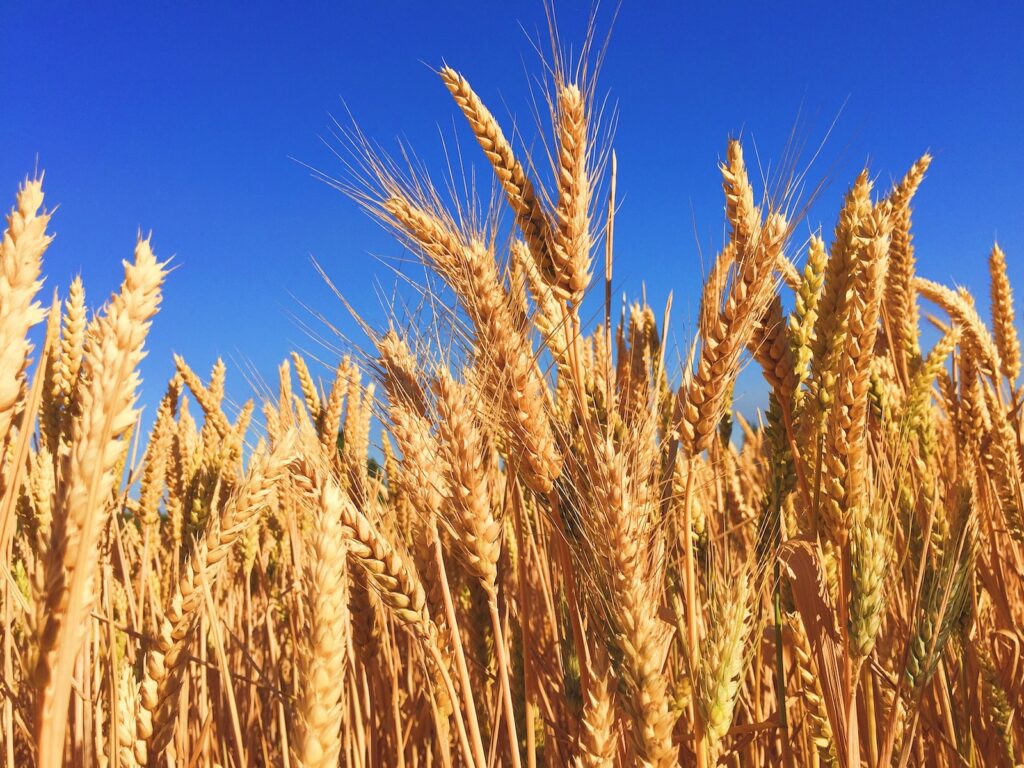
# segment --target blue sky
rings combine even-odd
[[[343,169],[320,139],[346,104],[365,133],[389,149],[402,136],[439,175],[444,169],[439,136],[460,136],[467,158],[483,170],[483,161],[432,68],[444,61],[464,72],[506,126],[514,114],[529,137],[534,133],[527,86],[541,68],[529,39],[545,36],[544,6],[531,2],[244,4],[11,3],[5,8],[0,56],[0,191],[11,205],[17,182],[37,166],[47,171],[47,203],[61,205],[52,225],[58,236],[47,255],[48,291],[81,272],[94,307],[116,286],[138,229],[152,230],[157,254],[176,257],[144,366],[146,403],[154,403],[172,369],[171,352],[180,352],[204,375],[219,354],[232,363],[228,391],[238,398],[249,394],[243,363],[270,379],[290,348],[318,349],[295,319],[308,304],[354,334],[352,322],[309,263],[314,255],[356,307],[379,322],[378,285],[389,291],[395,278],[378,260],[402,256],[400,249],[347,199],[314,178],[297,160],[335,174]],[[936,159],[916,202],[916,242],[921,274],[969,286],[988,311],[985,257],[994,237],[1004,245],[1016,285],[1024,286],[1024,58],[1020,51],[1024,20],[1017,4],[892,3],[839,4],[626,2],[619,12],[599,86],[617,104],[620,213],[616,225],[616,277],[621,289],[638,295],[643,278],[656,308],[674,290],[676,339],[683,344],[696,309],[702,258],[722,241],[722,203],[717,166],[728,136],[743,132],[750,159],[779,160],[795,123],[814,146],[839,118],[809,178],[831,180],[807,219],[830,230],[842,192],[865,163],[884,187],[928,148]],[[564,2],[556,8],[563,43],[582,41],[590,5]],[[747,375],[742,387],[756,403],[756,376]],[[609,21],[613,6],[604,6],[598,18]]]

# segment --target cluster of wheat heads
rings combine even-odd
[[[41,259],[51,239],[40,179],[21,186],[0,247],[0,445],[2,449],[2,758],[4,766],[91,766],[650,765],[1012,765],[1021,759],[1024,619],[1020,354],[1005,255],[991,250],[991,324],[980,318],[970,294],[917,277],[910,229],[912,200],[931,159],[923,156],[892,189],[876,194],[866,171],[849,188],[831,238],[795,245],[785,209],[755,194],[739,142],[730,142],[721,168],[728,236],[703,285],[696,336],[682,365],[668,360],[665,316],[640,303],[611,311],[615,168],[599,151],[592,83],[556,71],[550,87],[552,181],[542,189],[532,160],[515,149],[464,77],[447,67],[439,73],[497,175],[495,211],[444,205],[432,186],[357,144],[359,201],[397,234],[436,279],[427,327],[398,319],[320,382],[297,353],[280,367],[279,394],[261,405],[226,406],[223,363],[204,380],[180,357],[147,437],[139,435],[138,366],[167,270],[141,238],[118,291],[94,314],[77,279],[52,307],[39,350]],[[737,369],[752,359],[763,369],[771,404],[756,426],[732,414]],[[580,313],[595,272],[604,274],[605,313],[595,324]],[[921,347],[920,300],[936,306],[937,343]]]

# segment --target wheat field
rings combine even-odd
[[[728,141],[721,164],[726,239],[703,279],[695,335],[674,346],[668,335],[671,308],[614,300],[616,164],[601,131],[601,104],[587,67],[555,66],[546,85],[549,139],[529,154],[507,136],[463,75],[445,66],[437,72],[494,172],[491,202],[449,201],[415,162],[385,156],[355,129],[341,133],[350,172],[334,183],[390,231],[425,271],[420,314],[395,311],[385,327],[365,327],[370,343],[325,367],[295,353],[281,365],[273,393],[230,408],[221,361],[204,377],[180,357],[153,417],[141,420],[139,363],[164,290],[189,279],[186,268],[169,277],[149,238],[139,239],[119,289],[101,303],[76,279],[46,309],[41,277],[53,226],[39,177],[19,186],[0,248],[0,547],[2,551],[2,758],[5,766],[581,766],[1014,766],[1022,759],[1024,682],[1024,464],[1020,345],[1005,255],[996,244],[989,255],[992,317],[982,317],[968,292],[927,280],[928,257],[913,250],[913,198],[932,160],[924,154],[892,188],[878,188],[868,170],[852,180],[832,232],[800,238],[801,208],[793,195],[757,191],[740,141]],[[758,366],[771,393],[766,411],[747,421],[733,407],[733,385],[742,366]]]

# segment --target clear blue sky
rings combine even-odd
[[[347,199],[311,176],[295,159],[337,174],[341,167],[320,140],[345,101],[365,133],[391,148],[400,135],[440,172],[439,133],[467,135],[444,88],[429,69],[445,61],[464,72],[506,126],[511,112],[530,130],[526,79],[540,70],[527,36],[545,32],[541,1],[516,2],[263,4],[170,3],[162,4],[6,3],[0,47],[0,193],[10,207],[17,182],[37,165],[47,171],[47,201],[61,206],[53,224],[57,237],[47,256],[48,291],[81,271],[94,307],[115,287],[138,228],[153,230],[157,254],[176,257],[144,367],[147,404],[159,397],[177,350],[205,375],[217,354],[233,362],[228,390],[240,398],[249,390],[238,365],[248,360],[267,379],[291,347],[316,348],[292,317],[307,303],[351,332],[352,324],[310,265],[310,254],[320,261],[357,308],[381,320],[375,286],[395,280],[373,256],[399,257],[400,249]],[[762,162],[780,158],[796,118],[814,144],[843,111],[812,177],[833,179],[808,218],[829,228],[843,191],[866,161],[883,186],[928,148],[936,159],[916,202],[915,223],[920,272],[970,287],[988,311],[985,257],[995,236],[1008,252],[1011,274],[1024,298],[1024,18],[1018,4],[890,3],[843,4],[625,2],[621,8],[600,84],[621,110],[616,140],[623,203],[617,223],[617,280],[634,294],[645,276],[655,307],[673,290],[680,339],[695,311],[701,265],[697,241],[706,252],[722,241],[722,202],[716,165],[729,135],[743,131],[751,158],[755,142]],[[563,41],[581,41],[590,6],[564,2],[556,8]],[[483,167],[476,147],[464,142],[468,158]]]

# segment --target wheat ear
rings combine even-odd
[[[728,405],[727,397],[737,373],[740,354],[748,345],[767,309],[775,288],[773,272],[787,233],[786,220],[778,214],[772,214],[764,226],[760,224],[760,213],[752,202],[752,194],[739,143],[734,141],[729,144],[728,163],[722,167],[728,214],[732,228],[732,237],[705,287],[701,300],[700,325],[701,347],[696,369],[685,392],[680,429],[685,455],[696,456],[709,446],[714,432]],[[731,268],[732,274],[728,289],[724,287],[727,271]],[[723,305],[723,288],[726,292]]]
[[[505,137],[494,117],[477,96],[466,79],[450,67],[443,67],[440,72],[442,80],[468,121],[477,140],[491,164],[501,184],[531,253],[546,280],[555,284],[558,272],[552,260],[551,226],[547,216],[523,168],[515,158],[511,145]]]
[[[704,639],[696,674],[694,691],[706,732],[713,749],[727,732],[732,722],[745,656],[745,646],[751,627],[750,607],[751,591],[749,574],[745,570],[738,574],[726,594],[715,595],[710,602],[708,620],[708,634]]]
[[[558,172],[558,185],[559,195],[554,218],[555,223],[552,252],[555,274],[555,280],[551,287],[562,300],[567,300],[574,306],[578,306],[591,277],[591,243],[590,220],[591,182],[588,171],[588,126],[585,97],[575,84],[561,87],[558,95],[559,139]]]
[[[120,438],[132,427],[138,414],[134,406],[139,377],[136,368],[144,355],[143,343],[160,300],[160,289],[166,272],[153,253],[148,240],[138,240],[133,263],[125,263],[125,277],[119,293],[113,297],[85,349],[84,385],[80,391],[81,413],[73,426],[71,447],[62,459],[62,478],[55,510],[51,548],[46,560],[46,621],[40,637],[40,654],[37,669],[39,766],[46,768],[60,764],[75,659],[89,623],[87,619],[94,599],[96,565],[100,554],[100,539],[108,521],[109,503],[122,448]]]
[[[27,334],[30,328],[41,321],[45,315],[43,308],[34,299],[42,284],[40,277],[42,256],[53,238],[45,233],[51,214],[40,210],[43,204],[42,177],[31,181],[26,180],[18,191],[15,208],[7,215],[7,226],[0,244],[0,444],[6,439],[15,414],[17,402],[21,393],[24,370],[31,347]]]
[[[580,768],[613,768],[617,749],[615,723],[615,683],[605,649],[599,647],[591,655],[591,672],[583,706],[579,740],[579,752],[575,764]]]
[[[991,334],[978,314],[971,300],[960,292],[920,277],[914,280],[915,288],[926,298],[941,307],[961,327],[964,340],[969,346],[983,373],[995,377],[1002,369],[999,350]]]
[[[439,647],[437,627],[430,618],[422,582],[407,554],[385,538],[356,507],[335,488],[326,484],[326,503],[338,512],[348,540],[349,555],[354,565],[364,573],[370,586],[393,617],[419,640],[431,663],[430,669],[435,681],[435,693],[442,701],[442,708],[451,711],[455,716],[461,748],[468,765],[475,765],[474,750],[470,745],[464,721],[458,707],[451,704],[456,698],[456,691],[447,670],[447,664]]]
[[[318,491],[308,551],[309,559],[306,569],[308,629],[297,638],[299,658],[295,731],[291,744],[295,761],[300,768],[327,768],[338,765],[343,715],[342,697],[346,684],[345,673],[349,619],[347,607],[348,594],[346,568],[347,551],[346,536],[335,495],[322,487]]]
[[[500,283],[493,254],[482,242],[473,242],[466,253],[468,281],[473,298],[470,311],[477,325],[479,364],[485,397],[490,401],[499,404],[499,412],[509,451],[527,485],[535,492],[545,494],[550,491],[562,468],[562,459],[555,442],[553,430],[546,411],[545,385],[534,362],[532,345],[524,330],[514,324],[503,288]]]
[[[500,554],[502,525],[493,518],[491,507],[491,491],[488,484],[488,470],[485,464],[484,439],[477,421],[479,403],[472,388],[454,381],[446,369],[441,369],[436,378],[439,414],[439,429],[451,506],[455,513],[453,523],[467,570],[481,581],[487,593],[493,593],[496,588],[498,558]]]
[[[793,642],[794,659],[800,686],[799,690],[810,726],[811,738],[813,745],[824,764],[830,768],[838,765],[835,743],[827,709],[824,702],[822,690],[806,629],[798,614],[787,616],[787,622]]]
[[[998,244],[994,244],[989,259],[991,300],[994,338],[1002,366],[1001,371],[1012,385],[1020,375],[1021,365],[1021,347],[1016,328],[1012,289],[1007,274],[1006,256]]]
[[[51,378],[51,388],[48,399],[48,406],[43,409],[43,425],[51,451],[55,453],[60,442],[68,440],[75,412],[73,397],[76,388],[84,350],[86,322],[85,294],[81,276],[76,276],[72,282],[64,306],[60,343],[53,349],[52,371],[47,371]]]
[[[321,410],[321,400],[315,383],[304,359],[298,352],[292,352],[291,357],[299,382],[304,401],[314,421],[318,418]]]
[[[830,387],[834,402],[826,416],[825,483],[823,487],[827,501],[821,510],[821,521],[835,544],[845,545],[851,519],[867,513],[865,502],[867,450],[863,435],[867,427],[868,389],[870,382],[870,362],[873,355],[888,259],[890,222],[887,210],[880,207],[861,220],[857,234],[857,251],[852,255],[851,282],[852,294],[848,300],[844,338],[834,365],[834,377]]]
[[[858,177],[854,185],[847,193],[836,226],[817,301],[813,331],[810,335],[810,371],[808,379],[810,397],[802,414],[801,436],[808,444],[816,446],[824,425],[824,418],[835,398],[834,381],[847,332],[849,304],[853,297],[852,283],[858,246],[857,236],[863,219],[871,213],[871,186],[865,169]]]
[[[893,227],[889,256],[889,265],[883,302],[883,309],[889,346],[897,362],[906,373],[911,373],[911,364],[916,364],[920,357],[918,309],[913,281],[915,269],[914,249],[912,244],[910,204],[932,160],[930,154],[924,154],[911,168],[889,196],[892,212]]]

